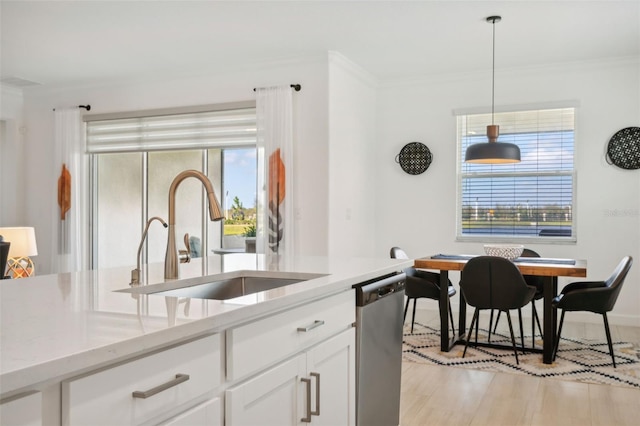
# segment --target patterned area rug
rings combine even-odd
[[[562,380],[622,386],[640,389],[640,347],[630,343],[613,341],[617,368],[613,368],[606,341],[578,340],[562,338],[555,362],[551,365],[543,364],[541,353],[518,353],[519,365],[517,365],[513,351],[480,347],[475,348],[470,345],[464,358],[461,357],[465,346],[460,344],[453,347],[450,352],[441,352],[439,330],[416,322],[414,326],[414,333],[410,334],[410,325],[404,328],[403,361],[468,368],[493,372],[503,372],[558,379]],[[511,345],[510,337],[498,333],[491,336],[492,343]],[[487,330],[479,329],[478,342],[487,342]],[[525,345],[531,345],[531,336],[525,336]],[[543,341],[537,340],[536,346],[541,347]],[[519,345],[519,337],[516,332],[517,345]]]

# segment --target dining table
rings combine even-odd
[[[587,277],[587,260],[577,259],[541,258],[520,257],[512,260],[523,275],[533,275],[543,277],[543,345],[542,350],[534,347],[526,350],[536,352],[542,352],[543,363],[550,365],[553,361],[553,351],[556,338],[557,320],[557,312],[552,305],[553,298],[557,295],[558,283],[558,277]],[[440,295],[439,299],[440,315],[441,351],[448,352],[455,344],[464,343],[466,327],[466,302],[462,291],[460,291],[459,324],[457,336],[449,336],[449,316],[448,289],[449,271],[462,271],[467,262],[477,255],[451,254],[438,254],[414,259],[414,268],[419,269],[440,270]]]

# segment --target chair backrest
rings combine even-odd
[[[407,277],[407,284],[406,293],[409,294],[412,292],[412,284],[409,283],[413,280],[410,278],[416,276],[416,269],[413,267],[408,267],[403,270]],[[409,258],[405,251],[398,247],[392,247],[390,250],[390,257],[393,259],[409,259]]]
[[[201,249],[201,241],[199,237],[194,236],[190,236],[188,241],[189,243],[189,249],[191,253],[191,258],[199,258],[202,256]]]
[[[544,282],[544,278],[539,276],[531,275],[524,275],[524,278],[527,285],[533,286],[540,290],[543,288]],[[526,248],[522,251],[521,257],[525,257],[540,258],[539,254],[533,250]]]
[[[605,310],[610,311],[612,310],[616,302],[624,281],[631,267],[633,260],[631,256],[625,256],[620,262],[609,278],[605,281],[605,285],[611,289],[611,293],[609,295],[605,305]]]
[[[464,297],[469,305],[482,309],[493,309],[506,310],[519,308],[530,302],[534,292],[526,283],[518,268],[510,261],[504,258],[489,256],[477,256],[468,261],[462,271],[460,284]]]
[[[396,259],[409,259],[409,258],[405,251],[398,247],[392,247],[390,250],[390,257]]]
[[[539,258],[540,256],[538,253],[533,250],[526,248],[524,248],[522,253],[521,256],[522,257],[535,257]]]

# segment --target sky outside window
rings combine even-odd
[[[256,148],[245,148],[241,149],[224,149],[224,180],[225,202],[225,209],[230,208],[233,204],[233,200],[237,196],[242,204],[246,208],[251,208],[255,207],[256,201],[256,184],[257,180],[256,153]]]

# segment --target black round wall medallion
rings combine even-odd
[[[621,168],[629,170],[640,169],[640,127],[629,127],[620,130],[613,135],[608,143],[606,156],[607,162]]]
[[[396,161],[406,173],[414,175],[420,174],[427,170],[431,163],[433,158],[431,152],[427,146],[419,142],[411,142],[404,146],[396,157]]]

